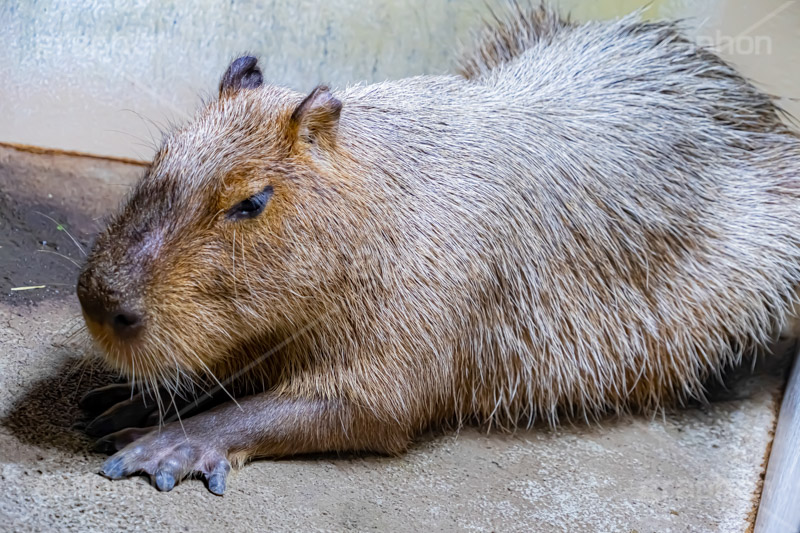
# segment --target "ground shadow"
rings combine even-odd
[[[702,407],[707,404],[728,401],[745,400],[763,391],[764,387],[770,387],[774,381],[762,379],[766,376],[778,379],[783,386],[787,380],[789,370],[799,345],[797,339],[786,339],[777,341],[768,347],[765,353],[755,356],[746,357],[741,363],[723,369],[720,377],[712,377],[705,382],[706,401],[702,402],[694,401],[691,405]],[[781,397],[777,397],[776,401],[779,405]]]
[[[61,363],[50,376],[35,381],[13,403],[6,416],[0,419],[0,426],[23,443],[46,449],[54,448],[68,453],[77,454],[85,453],[91,448],[93,441],[78,429],[72,428],[75,424],[84,420],[84,415],[78,407],[78,401],[88,390],[114,382],[116,376],[105,371],[97,365],[83,364],[79,357],[61,357]],[[53,350],[61,350],[54,346]],[[60,359],[53,357],[54,361]]]

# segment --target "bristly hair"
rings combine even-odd
[[[152,331],[138,354],[136,376],[174,377],[172,391],[180,391],[183,377],[208,371],[221,380],[244,372],[246,385],[285,398],[315,398],[353,405],[377,427],[396,427],[410,434],[439,421],[472,419],[505,428],[562,418],[590,419],[609,411],[655,411],[665,404],[703,396],[703,380],[768,342],[789,319],[800,273],[800,140],[782,121],[774,101],[711,52],[686,39],[675,22],[641,22],[636,15],[609,22],[570,23],[545,6],[526,8],[514,2],[506,14],[495,14],[462,62],[459,76],[423,76],[306,95],[268,85],[227,90],[192,122],[169,136],[131,205],[99,241],[93,260],[115,273],[134,248],[132,227],[151,225],[146,239],[147,281],[127,289],[145,292]],[[220,220],[221,213],[268,185],[275,190],[262,216],[237,225]],[[311,124],[298,124],[297,109],[312,105]],[[133,285],[137,273],[112,279]]]
[[[561,17],[558,12],[543,3],[538,5],[528,4],[524,5],[517,0],[507,2],[507,6],[500,14],[489,6],[489,18],[485,20],[479,30],[475,31],[470,44],[458,60],[457,72],[468,79],[474,79],[486,74],[497,67],[514,59],[533,46],[541,43],[545,44],[563,29],[575,25],[566,17]]]

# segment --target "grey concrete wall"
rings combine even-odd
[[[217,81],[232,57],[247,50],[260,56],[267,80],[305,91],[321,81],[336,85],[450,71],[459,41],[465,41],[489,5],[498,6],[505,0],[325,0],[226,0],[176,1],[120,0],[112,3],[95,0],[61,1],[54,0],[0,1],[0,81],[0,141],[146,159],[151,155],[153,139],[158,137],[157,127],[171,120],[181,121],[199,105],[201,97],[213,95]],[[645,17],[691,17],[689,24],[697,35],[722,45],[720,50],[778,95],[799,97],[800,1],[769,0],[752,3],[746,0],[658,0],[648,3],[644,0],[563,0],[555,3],[581,20],[619,16],[647,4]],[[756,48],[748,49],[748,38],[767,37]],[[727,45],[727,37],[739,39]]]

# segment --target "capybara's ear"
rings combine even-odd
[[[233,61],[227,69],[220,82],[219,90],[220,98],[226,93],[236,92],[242,89],[251,89],[259,87],[263,84],[263,78],[262,73],[257,64],[257,58],[250,56],[243,56]]]
[[[297,107],[292,114],[291,120],[296,129],[298,138],[312,143],[322,141],[333,143],[335,138],[343,102],[334,97],[327,86],[320,85],[313,90]]]

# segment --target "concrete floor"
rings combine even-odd
[[[542,428],[506,435],[469,428],[460,432],[428,434],[403,457],[312,457],[254,463],[233,474],[224,498],[212,496],[199,481],[187,481],[170,493],[158,493],[144,477],[112,482],[96,474],[103,458],[88,451],[92,443],[71,427],[80,417],[75,401],[86,390],[110,378],[97,369],[75,370],[75,364],[86,351],[73,284],[82,254],[65,229],[85,248],[132,181],[143,171],[141,166],[87,157],[34,153],[0,145],[0,531],[83,530],[242,531],[255,530],[354,531],[635,531],[640,532],[747,531],[752,524],[784,379],[780,357],[752,374],[748,370],[731,373],[726,390],[716,390],[712,404],[677,410],[655,419],[632,416],[605,420],[599,425],[578,424],[553,430]],[[45,288],[13,291],[12,287],[41,286]]]

